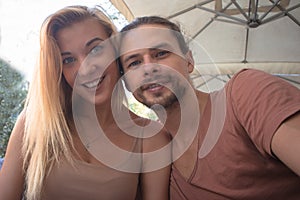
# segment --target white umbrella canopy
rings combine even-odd
[[[212,77],[210,80],[217,79],[224,83],[231,77],[226,74],[233,74],[237,71],[243,68],[255,68],[279,75],[284,75],[293,83],[297,85],[300,81],[299,77],[300,71],[300,4],[299,0],[162,0],[110,0],[130,22],[135,17],[151,15],[159,15],[180,23],[188,36],[192,40],[191,47],[195,58],[197,70],[194,74],[194,78],[208,74]]]

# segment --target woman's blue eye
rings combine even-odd
[[[100,53],[103,48],[103,46],[99,45],[97,46],[95,46],[92,50],[91,48],[90,54],[96,54]]]
[[[73,57],[66,57],[68,58],[64,58],[62,62],[64,64],[68,64],[73,62],[77,60]]]

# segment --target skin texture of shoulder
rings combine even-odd
[[[23,187],[24,183],[23,162],[21,150],[22,146],[22,140],[24,132],[25,117],[23,111],[19,117],[13,130],[9,141],[4,162],[1,170],[0,171],[0,199],[12,200],[21,199],[22,194],[24,189]]]
[[[143,189],[142,187],[143,194],[147,194],[142,198],[151,200],[152,199],[167,199],[169,198],[167,193],[157,193],[154,191],[168,191],[169,179],[171,163],[171,149],[170,145],[171,138],[168,132],[163,128],[158,133],[151,137],[143,139],[143,154],[145,155],[143,161],[143,168],[147,171],[149,169],[153,169],[148,172],[142,174],[142,181]],[[155,154],[160,156],[154,156],[148,155],[149,151],[151,155],[151,153],[156,152],[162,152]],[[157,123],[157,127],[163,127],[157,122],[153,122],[151,123]],[[167,147],[165,151],[162,148]],[[162,184],[156,184],[160,182]],[[161,168],[157,170],[156,168]]]
[[[169,183],[169,179],[171,167],[171,147],[170,143],[171,139],[171,136],[165,127],[159,122],[143,118],[131,113],[131,116],[135,124],[143,128],[143,132],[142,139],[143,143],[142,147],[143,159],[143,165],[142,171],[145,172],[141,174],[141,180],[143,199],[146,200],[159,199],[163,200],[165,199],[169,199],[168,189]]]

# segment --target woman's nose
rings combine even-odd
[[[96,63],[92,61],[89,57],[82,57],[78,58],[79,69],[78,72],[79,75],[84,76],[89,75],[95,72],[97,68]]]

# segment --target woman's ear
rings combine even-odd
[[[194,69],[194,61],[193,56],[191,51],[189,50],[186,54],[185,56],[188,63],[188,72],[191,73]]]

